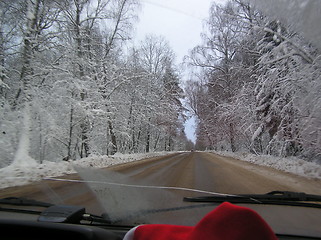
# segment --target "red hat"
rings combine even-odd
[[[227,202],[225,202],[206,215],[196,226],[184,226],[160,224],[151,224],[143,225],[133,228],[125,235],[124,240],[183,240],[204,240],[208,239],[215,240],[258,240],[256,239],[265,240],[277,240],[276,236],[269,226],[256,212],[251,209],[234,205]]]

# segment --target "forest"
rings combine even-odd
[[[320,48],[300,34],[289,25],[265,15],[247,2],[240,0],[230,0],[224,6],[213,3],[209,11],[209,18],[205,20],[201,44],[191,49],[181,65],[175,64],[175,53],[164,36],[149,35],[138,44],[134,45],[132,37],[133,29],[139,18],[140,0],[14,0],[0,2],[0,153],[0,168],[13,163],[72,160],[95,155],[112,155],[116,153],[136,153],[141,152],[189,150],[194,147],[198,150],[246,151],[258,154],[269,154],[279,156],[297,156],[311,160],[320,160],[321,148],[321,67]],[[191,115],[197,119],[196,134],[197,138],[195,146],[185,135],[184,122]],[[188,80],[182,83],[182,68],[189,69]]]
[[[0,2],[1,15],[0,20],[0,91],[1,157],[0,166],[5,166],[13,162],[33,162],[71,160],[96,155],[112,155],[117,152],[128,153],[160,151],[185,150],[188,141],[184,132],[185,111],[182,105],[183,90],[180,86],[180,74],[174,63],[175,55],[164,37],[150,35],[137,46],[128,44],[132,39],[132,29],[138,18],[139,1],[133,0],[16,0]]]
[[[283,9],[289,9],[297,4],[297,12],[283,12],[283,17],[289,15],[290,22],[282,21],[273,17],[265,15],[257,9],[244,1],[234,0],[223,6],[213,4],[202,34],[202,43],[191,50],[190,55],[184,58],[187,65],[195,67],[186,90],[190,110],[197,118],[197,148],[202,150],[209,149],[229,151],[240,151],[284,157],[295,156],[309,160],[321,162],[321,57],[320,53],[321,46],[316,38],[310,38],[296,30],[296,26],[312,17],[319,17],[304,12],[307,9],[320,11],[321,7],[319,1],[283,1],[282,4],[289,4]],[[320,28],[311,24],[305,26],[305,31],[321,33],[315,27]],[[273,7],[273,13],[278,11],[277,2]],[[266,8],[272,1],[263,2]]]

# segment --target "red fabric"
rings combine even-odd
[[[134,232],[134,240],[183,240],[204,240],[208,239],[215,240],[258,240],[256,239],[265,240],[277,240],[276,236],[266,222],[254,211],[248,208],[238,206],[225,202],[206,215],[195,227],[168,225],[158,224],[142,225],[137,227]]]

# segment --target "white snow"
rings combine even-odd
[[[29,104],[26,104],[24,111],[23,120],[23,127],[20,138],[18,148],[15,155],[14,160],[12,164],[13,166],[26,167],[31,167],[37,165],[37,164],[36,160],[31,157],[30,157],[29,153],[30,145],[30,135],[29,137],[31,123],[30,122],[30,113]]]
[[[47,177],[53,177],[62,176],[68,174],[76,173],[74,166],[88,167],[97,168],[102,168],[118,164],[126,163],[143,159],[152,157],[161,156],[169,154],[174,152],[153,152],[155,153],[137,154],[116,154],[112,156],[95,156],[81,159],[73,161],[64,161],[56,162],[44,161],[43,164],[33,164],[28,166],[24,164],[20,165],[16,163],[6,167],[0,169],[0,189],[13,186],[18,186],[23,185],[40,180]]]
[[[292,173],[304,177],[321,179],[321,165],[317,163],[313,162],[309,162],[295,157],[290,157],[286,158],[278,157],[267,155],[257,155],[248,153],[240,152],[234,152],[236,153],[228,152],[220,152],[222,151],[214,153],[224,156],[232,157],[240,160],[245,161],[256,164],[269,167],[286,172]]]

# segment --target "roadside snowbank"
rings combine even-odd
[[[74,173],[76,172],[73,166],[89,167],[98,168],[102,168],[114,165],[119,164],[130,162],[153,157],[167,155],[173,152],[154,152],[156,153],[136,154],[116,154],[112,156],[95,156],[87,158],[83,158],[75,161],[66,161],[56,162],[44,161],[43,164],[32,165],[30,166],[15,164],[0,169],[0,189],[13,186],[18,186],[27,184],[31,182],[38,181],[45,177],[54,177]]]
[[[279,170],[310,178],[316,178],[321,179],[321,165],[313,162],[309,162],[295,157],[290,157],[286,158],[278,157],[267,155],[256,155],[248,153],[236,152],[237,153],[227,152],[223,152],[217,151],[219,152],[213,152],[219,155],[230,157],[260,165],[267,166]]]

